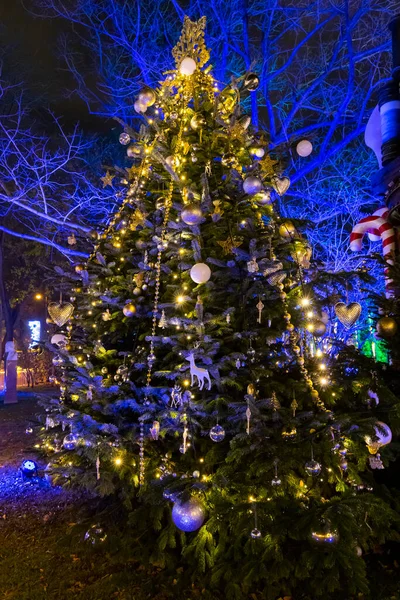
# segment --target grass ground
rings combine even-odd
[[[84,541],[84,532],[93,521],[91,515],[91,500],[79,494],[48,486],[44,483],[23,481],[18,470],[23,458],[35,458],[34,447],[35,441],[34,436],[25,433],[27,426],[35,421],[38,410],[35,398],[30,392],[19,392],[19,404],[0,407],[0,600],[108,600],[112,599],[129,600],[143,600],[147,598],[163,598],[153,591],[154,579],[140,571],[136,565],[118,559],[118,551],[106,541],[97,548]]]

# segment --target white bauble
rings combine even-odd
[[[303,140],[299,141],[296,147],[296,150],[299,156],[304,157],[308,157],[312,152],[313,148],[312,143],[308,140]]]
[[[190,272],[190,276],[192,280],[196,283],[201,284],[206,283],[210,279],[211,275],[211,271],[207,264],[203,263],[197,263],[191,268]]]
[[[147,109],[147,106],[139,101],[140,100],[136,100],[134,104],[134,108],[137,113],[145,113]]]
[[[188,76],[192,75],[196,69],[196,63],[194,59],[190,57],[185,57],[180,64],[179,68],[179,72],[183,75]]]
[[[257,177],[253,176],[249,176],[244,180],[243,184],[243,188],[246,194],[255,194],[261,191],[263,186],[261,180]]]
[[[51,340],[51,344],[58,346],[59,348],[63,348],[65,347],[67,343],[67,339],[65,335],[63,334],[56,334],[52,336]]]
[[[271,204],[271,192],[268,190],[263,190],[255,195],[254,200],[256,201],[258,205],[263,206],[270,204]]]

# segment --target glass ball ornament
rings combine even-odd
[[[320,525],[316,530],[311,533],[311,539],[320,545],[332,545],[336,544],[339,540],[339,533],[332,527],[331,523],[327,520],[323,519]]]
[[[363,553],[362,550],[363,549],[359,546],[356,546],[355,551],[355,552],[357,556],[357,557],[361,557]]]
[[[211,271],[208,265],[204,263],[197,263],[191,268],[190,272],[190,276],[193,281],[198,284],[204,284],[210,279],[211,275]]]
[[[387,317],[381,317],[377,322],[376,327],[377,335],[384,339],[388,339],[394,336],[397,332],[398,326],[395,320],[391,317],[385,316]]]
[[[314,460],[309,460],[305,465],[305,469],[309,476],[317,476],[320,474],[321,470],[321,464]]]
[[[223,441],[225,437],[225,431],[222,426],[221,426],[217,424],[211,429],[209,435],[212,441],[217,443]]]
[[[191,532],[195,531],[201,527],[205,519],[206,514],[204,506],[200,499],[193,497],[184,502],[175,501],[172,511],[172,519],[177,528],[185,532]]]
[[[64,437],[63,441],[63,445],[64,449],[70,451],[75,450],[78,445],[79,441],[79,437],[75,434],[73,433],[69,433]]]
[[[381,447],[387,445],[391,442],[392,438],[392,434],[391,430],[389,426],[383,422],[377,420],[375,427],[375,435],[372,437],[368,435],[365,436],[364,439],[370,453],[375,455]]]
[[[302,157],[307,157],[312,153],[313,149],[312,143],[308,140],[304,139],[304,140],[299,141],[296,147],[296,151],[299,156]]]
[[[64,364],[64,360],[62,356],[60,355],[55,355],[52,360],[52,364],[57,367],[58,367]]]
[[[180,74],[186,76],[190,76],[195,72],[196,68],[196,63],[194,59],[190,57],[184,57],[179,66],[179,70]]]
[[[250,533],[251,538],[253,539],[257,539],[261,538],[261,531],[256,528],[254,528]]]
[[[252,147],[254,148],[250,148],[250,153],[255,157],[260,159],[264,157],[265,153],[265,149],[261,147]]]
[[[154,90],[148,87],[146,87],[139,92],[138,97],[138,101],[142,104],[148,107],[152,106],[155,103],[156,99],[156,94]]]
[[[317,337],[322,337],[326,332],[327,327],[326,324],[322,321],[317,319],[312,323],[313,325],[312,333]]]
[[[281,485],[281,479],[277,476],[275,476],[271,481],[271,485],[275,487],[277,487]]]
[[[37,475],[38,470],[38,466],[36,462],[34,460],[30,459],[25,459],[21,464],[20,469],[22,473],[25,477],[32,477],[36,475]]]
[[[245,193],[252,195],[256,194],[260,192],[261,192],[263,186],[261,180],[257,177],[253,176],[249,176],[244,180],[243,184],[243,188]]]
[[[136,312],[136,308],[134,304],[130,302],[129,301],[123,308],[123,312],[124,316],[128,317],[132,317]]]
[[[192,226],[198,225],[202,221],[203,215],[200,206],[195,204],[190,204],[183,209],[181,213],[181,218],[185,224]]]
[[[193,478],[199,478],[200,476],[200,471],[198,470],[194,470],[192,474]]]
[[[145,113],[147,109],[147,105],[145,104],[144,104],[138,100],[136,100],[134,104],[134,108],[137,113]]]
[[[246,90],[251,91],[256,91],[259,86],[259,77],[254,73],[248,73],[245,78],[243,86]]]
[[[33,432],[33,428],[29,426],[28,426],[25,431],[26,434],[32,434]]]
[[[126,132],[122,132],[119,136],[119,142],[123,145],[128,145],[131,139],[129,134]]]
[[[271,192],[267,190],[262,190],[262,191],[256,194],[255,193],[254,199],[259,206],[263,206],[271,204]]]
[[[105,542],[107,538],[107,534],[104,529],[100,525],[96,524],[90,527],[87,531],[84,536],[84,540],[89,543],[95,546],[101,544]]]

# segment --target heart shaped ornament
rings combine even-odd
[[[60,328],[69,320],[73,313],[75,307],[71,303],[63,302],[59,303],[53,302],[48,304],[48,312],[53,322],[57,324]]]
[[[335,313],[338,319],[344,326],[347,329],[351,328],[356,322],[359,318],[361,314],[362,309],[361,305],[357,302],[352,302],[347,305],[343,302],[339,302],[334,306]]]
[[[274,177],[273,180],[273,185],[276,191],[279,195],[279,196],[283,196],[286,193],[290,186],[290,179],[287,177],[278,178],[280,177]]]

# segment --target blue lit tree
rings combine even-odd
[[[135,123],[138,117],[133,108],[134,96],[143,84],[151,85],[158,81],[162,72],[170,68],[169,51],[179,30],[185,13],[194,18],[206,15],[208,19],[207,32],[215,50],[214,60],[216,77],[223,82],[251,67],[260,76],[261,86],[246,102],[254,125],[264,127],[270,138],[270,147],[284,153],[292,186],[281,209],[283,214],[307,219],[319,226],[309,231],[316,256],[324,261],[327,268],[338,271],[360,267],[360,260],[348,251],[348,234],[352,225],[375,204],[368,191],[370,174],[376,167],[373,156],[364,147],[361,137],[379,85],[388,74],[388,52],[390,48],[387,24],[396,9],[396,1],[355,0],[330,3],[319,0],[314,2],[237,0],[194,1],[158,0],[151,2],[118,2],[111,0],[76,1],[68,4],[55,0],[36,0],[36,13],[65,20],[73,25],[73,34],[60,39],[61,51],[69,68],[75,77],[78,91],[91,112],[109,117],[117,116],[127,123]],[[307,158],[299,158],[295,150],[296,144],[305,137],[312,142],[315,151]]]

